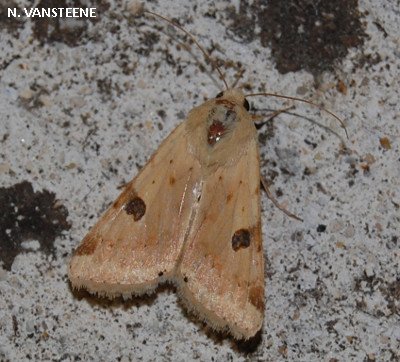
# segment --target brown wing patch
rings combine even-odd
[[[76,256],[89,255],[93,254],[98,244],[99,240],[99,239],[91,237],[90,235],[87,235],[77,249],[75,250],[73,255]]]
[[[134,192],[134,196],[131,200],[127,202],[125,208],[125,212],[129,215],[133,215],[134,221],[138,221],[145,215],[146,209],[146,205],[145,203],[140,197],[136,195],[136,192]]]
[[[243,248],[248,248],[250,245],[250,241],[251,241],[250,237],[250,233],[248,229],[240,229],[235,232],[232,237],[232,247],[234,251],[237,251]]]
[[[256,307],[259,311],[263,313],[265,308],[264,288],[262,286],[262,288],[258,286],[254,286],[249,289],[249,294],[248,298],[250,303]]]

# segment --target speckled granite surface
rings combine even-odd
[[[69,256],[95,221],[119,193],[118,187],[131,179],[161,142],[194,106],[220,92],[222,85],[216,74],[209,75],[196,61],[201,55],[194,47],[187,53],[176,31],[151,18],[133,19],[131,11],[133,2],[97,2],[99,17],[94,21],[73,20],[7,19],[6,8],[30,6],[22,1],[7,1],[1,5],[0,102],[1,257],[0,282],[0,360],[21,361],[25,360],[218,361],[264,360],[277,361],[395,361],[400,359],[400,300],[399,253],[400,216],[399,33],[397,2],[359,1],[361,32],[354,21],[339,42],[348,46],[348,52],[338,49],[336,56],[341,63],[300,66],[303,70],[281,74],[276,69],[300,68],[275,42],[273,53],[267,45],[264,15],[262,3],[240,4],[226,1],[203,1],[194,7],[190,1],[150,2],[147,8],[180,21],[217,58],[230,81],[242,66],[247,71],[241,80],[255,91],[269,91],[311,99],[343,117],[350,137],[347,141],[337,121],[313,108],[297,105],[293,115],[282,114],[260,129],[260,150],[263,174],[271,181],[271,190],[287,208],[305,219],[303,223],[291,220],[262,195],[263,240],[266,259],[266,316],[261,337],[251,344],[243,344],[214,333],[183,310],[172,287],[162,287],[151,297],[110,301],[71,291],[65,274]],[[334,0],[332,10],[319,11],[321,18],[312,24],[319,26],[335,24],[335,12],[344,5]],[[271,98],[251,100],[259,109],[280,109],[287,105]],[[280,39],[291,23],[305,18],[297,33],[307,33],[307,14],[287,23],[273,35]],[[299,52],[303,44],[293,43],[294,53]],[[316,59],[319,50],[310,52]]]

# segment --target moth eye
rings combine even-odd
[[[243,105],[246,110],[249,111],[250,107],[250,105],[248,101],[246,100],[248,99],[244,99],[244,101]]]
[[[221,98],[223,96],[224,92],[221,92],[217,94],[215,98]]]

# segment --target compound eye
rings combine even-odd
[[[250,107],[250,105],[248,101],[246,100],[248,99],[244,99],[244,101],[243,105],[246,110],[249,111]]]
[[[224,92],[221,92],[217,94],[215,98],[221,98],[223,96]]]

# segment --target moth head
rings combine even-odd
[[[244,96],[240,89],[229,89],[225,91],[223,91],[218,93],[215,98],[217,98],[215,99],[227,97],[225,98],[233,98],[234,102],[241,105],[245,108],[246,112],[250,110],[250,105],[246,98]]]

